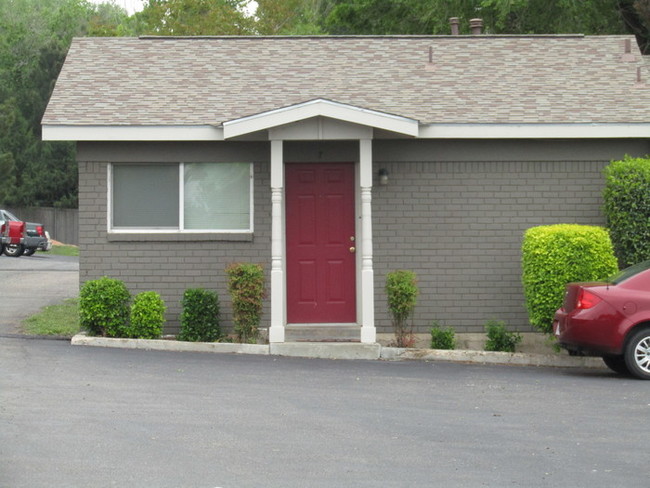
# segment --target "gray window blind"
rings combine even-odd
[[[113,227],[124,227],[155,228],[166,227],[179,228],[179,170],[177,164],[115,164],[113,168]]]

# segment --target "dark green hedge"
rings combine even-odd
[[[129,306],[131,295],[122,281],[104,276],[100,279],[87,281],[80,290],[80,300],[79,304],[80,324],[89,334],[97,336],[120,337],[128,337],[128,327],[130,311]]]
[[[562,304],[565,285],[570,282],[602,280],[615,273],[618,269],[611,242],[607,230],[600,227],[564,224],[534,227],[525,232],[522,250],[523,282],[526,302],[530,323],[543,332],[550,333],[554,314]]]
[[[182,309],[180,320],[181,326],[178,340],[198,342],[213,342],[217,340],[221,337],[220,321],[220,309],[217,293],[203,289],[187,289],[184,293],[181,303]]]
[[[650,159],[638,158],[633,158],[626,156],[624,160],[611,162],[605,169],[606,186],[604,192],[604,209],[614,249],[622,267],[626,267],[633,264],[650,259]]]

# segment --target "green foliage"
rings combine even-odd
[[[243,35],[253,33],[254,20],[245,14],[246,0],[149,0],[142,12],[137,15],[139,22],[137,27],[142,34],[185,36],[202,35]]]
[[[135,296],[131,309],[130,317],[129,336],[134,338],[151,339],[156,339],[161,336],[165,320],[164,315],[166,308],[164,302],[158,293],[151,291],[146,291]]]
[[[449,327],[443,328],[435,321],[431,330],[431,349],[435,349],[452,350],[456,348],[455,332],[453,328]]]
[[[606,186],[604,192],[604,209],[615,253],[622,267],[626,267],[636,263],[650,259],[650,159],[644,158],[633,158],[626,156],[624,160],[611,162],[605,169]]]
[[[513,332],[507,330],[505,322],[501,321],[491,320],[486,323],[487,340],[485,346],[485,351],[498,351],[514,353],[516,347],[522,340],[521,334]]]
[[[386,289],[388,309],[390,313],[398,347],[408,347],[413,345],[414,341],[411,324],[410,328],[407,323],[413,312],[416,304],[419,291],[417,284],[417,277],[414,272],[405,270],[397,270],[387,274],[386,281]]]
[[[44,307],[36,314],[24,320],[22,324],[24,329],[27,334],[38,335],[47,335],[67,337],[72,337],[80,332],[79,317],[79,299],[75,298],[63,300],[63,303]]]
[[[183,341],[204,342],[213,342],[219,339],[221,335],[220,324],[220,311],[218,297],[216,293],[205,289],[187,289],[184,293],[181,303],[182,307],[182,311],[180,319],[181,327],[178,339]]]
[[[259,333],[258,328],[261,320],[263,301],[265,296],[263,267],[259,265],[247,263],[237,263],[229,266],[226,270],[229,279],[228,286],[232,301],[235,329],[238,341],[246,343],[257,341]]]
[[[550,333],[555,312],[562,304],[565,285],[569,282],[603,280],[617,271],[617,263],[608,233],[604,228],[589,226],[560,224],[558,225],[532,227],[525,232],[522,249],[523,283],[526,302],[530,323],[542,332]]]
[[[104,276],[100,279],[88,281],[81,287],[79,307],[80,324],[90,335],[113,337],[128,337],[128,330],[130,294],[122,281]]]

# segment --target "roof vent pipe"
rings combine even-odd
[[[455,35],[455,36],[459,35],[459,27],[460,21],[458,17],[451,17],[450,19],[449,17],[449,22],[451,30],[451,35]]]
[[[470,19],[470,27],[472,35],[482,35],[483,20],[479,18],[474,18],[476,19]]]

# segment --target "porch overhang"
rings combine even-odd
[[[223,136],[225,140],[247,135],[252,133],[276,128],[315,118],[328,118],[351,124],[384,130],[405,136],[418,137],[419,133],[419,122],[416,120],[345,104],[323,99],[316,99],[310,101],[257,114],[229,121],[223,123]]]

